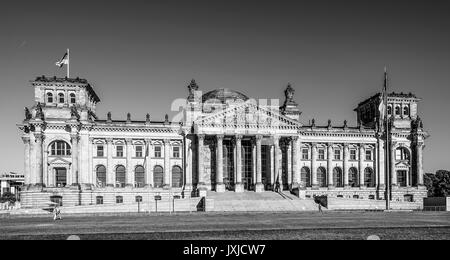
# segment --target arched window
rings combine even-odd
[[[55,141],[50,144],[50,155],[53,156],[70,156],[71,154],[71,148],[69,144],[64,141]]]
[[[76,102],[76,95],[73,93],[71,93],[70,96],[70,102],[71,104],[75,104]]]
[[[97,186],[100,187],[105,187],[106,185],[106,167],[102,165],[98,165],[96,169],[96,178]]]
[[[317,180],[319,187],[326,187],[327,185],[327,176],[326,169],[323,167],[319,167],[317,170]]]
[[[352,187],[357,187],[359,185],[358,178],[358,170],[356,168],[352,167],[349,170],[349,185]]]
[[[59,93],[58,96],[59,103],[65,103],[65,98],[63,93]]]
[[[305,186],[306,187],[311,187],[311,178],[310,169],[307,167],[303,167],[301,170],[301,181]]]
[[[367,186],[368,187],[375,187],[375,177],[372,168],[368,167],[364,169],[365,183]]]
[[[395,109],[395,115],[396,115],[400,116],[401,114],[401,110],[400,106],[396,106]]]
[[[144,187],[145,183],[145,170],[143,166],[137,166],[135,169],[135,187]]]
[[[410,111],[408,106],[405,106],[403,109],[403,115],[405,116],[409,116],[409,113]]]
[[[404,147],[398,147],[395,152],[396,160],[401,161],[408,161],[409,163],[410,157],[409,150]]]
[[[392,115],[392,106],[388,106],[387,111],[388,111],[388,115]]]
[[[172,171],[172,187],[182,187],[183,183],[182,169],[178,166],[173,166]]]
[[[160,188],[163,187],[163,177],[164,179],[163,168],[160,166],[155,166],[154,169],[153,177],[154,181],[154,187]]]
[[[342,171],[340,167],[335,167],[333,170],[333,181],[335,186],[338,187],[343,187],[343,178]]]
[[[125,187],[126,175],[126,170],[124,166],[120,165],[116,167],[116,187],[121,188]]]
[[[47,92],[47,103],[53,103],[53,94],[49,92],[48,94]]]

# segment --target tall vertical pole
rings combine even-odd
[[[387,69],[385,68],[384,90],[384,101],[383,101],[385,105],[385,116],[384,120],[386,140],[385,145],[385,152],[386,156],[385,158],[386,186],[386,210],[390,210],[390,194],[391,182],[390,163],[394,163],[390,161],[390,144],[389,125],[388,104],[388,95],[387,91],[388,85],[388,78]]]
[[[70,53],[68,48],[67,51],[67,78],[70,78]]]

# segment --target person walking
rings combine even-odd
[[[320,203],[318,205],[319,212],[322,214],[323,214],[322,207]]]
[[[60,210],[58,206],[55,206],[54,210],[53,211],[54,217],[54,221],[58,220],[62,220],[61,215],[61,214]]]

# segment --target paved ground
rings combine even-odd
[[[377,235],[382,239],[450,239],[450,213],[444,212],[435,213],[425,212],[328,212],[324,214],[308,212],[300,213],[224,213],[220,214],[204,213],[165,215],[96,216],[63,216],[64,220],[55,222],[49,217],[28,218],[24,217],[14,218],[0,218],[0,239],[65,239],[70,235],[77,234],[83,239],[188,239],[192,240],[211,239],[249,239],[253,240],[264,239],[365,239],[370,235]]]

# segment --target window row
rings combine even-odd
[[[326,160],[327,158],[327,148],[318,148],[317,151],[317,159],[320,160]],[[333,159],[336,160],[342,160],[343,158],[343,154],[342,150],[337,148],[338,149],[333,149]],[[302,159],[305,160],[309,160],[311,159],[310,150],[309,148],[302,148]],[[349,149],[349,159],[352,160],[358,160],[358,149]],[[366,149],[365,152],[365,160],[368,161],[372,161],[373,159],[373,150],[371,149]]]
[[[134,176],[134,187],[138,188],[143,187],[147,184],[145,175],[146,171],[144,167],[139,165],[135,167]],[[115,187],[122,188],[126,186],[126,169],[124,166],[120,165],[115,168]],[[180,166],[173,166],[171,171],[172,177],[172,187],[178,188],[183,186],[183,172]],[[162,166],[155,166],[153,169],[153,187],[160,188],[164,186],[164,170]],[[98,165],[96,169],[97,187],[106,187],[107,183],[107,174],[106,167],[102,165]]]
[[[395,108],[395,115],[398,116],[410,116],[410,110],[409,106],[405,106],[404,105],[403,110],[400,105],[396,105]],[[392,115],[392,110],[393,106],[391,105],[389,105],[387,109],[388,109],[388,115]]]
[[[150,156],[148,148],[144,148],[144,146],[140,145],[136,145],[138,146],[134,146],[134,156],[137,158],[142,158]],[[115,145],[115,157],[123,158],[125,155],[125,146],[121,145],[117,145],[116,147]],[[106,149],[104,145],[97,145],[96,148],[96,157],[105,157],[106,155],[105,149]],[[154,150],[153,155],[154,158],[163,158],[162,147],[163,146],[154,146]],[[172,147],[172,158],[180,158],[181,156],[181,147],[177,146],[173,146],[175,147]]]
[[[319,167],[316,172],[317,179],[317,183],[319,187],[327,187],[329,183],[327,177],[328,179],[327,170],[323,167]],[[343,170],[339,167],[335,167],[333,170],[333,185],[336,187],[344,187],[344,179]],[[348,172],[348,184],[352,187],[356,187],[360,186],[359,175],[357,168],[351,167]],[[368,187],[375,187],[375,175],[373,169],[367,166],[364,171],[364,184]],[[307,167],[303,167],[301,170],[301,180],[303,184],[307,187],[312,187],[311,174],[311,170]]]
[[[49,92],[47,92],[47,103],[57,103],[62,104],[66,103],[66,97],[64,93],[58,93],[56,97],[55,97],[53,93]],[[71,104],[76,104],[76,97],[75,93],[70,93],[68,98],[68,102]]]
[[[96,199],[96,204],[98,205],[102,205],[104,202],[103,196],[97,196]],[[122,204],[123,202],[123,196],[116,196],[116,204]],[[142,203],[143,201],[143,197],[141,196],[136,196],[135,198],[135,202],[138,203]]]

